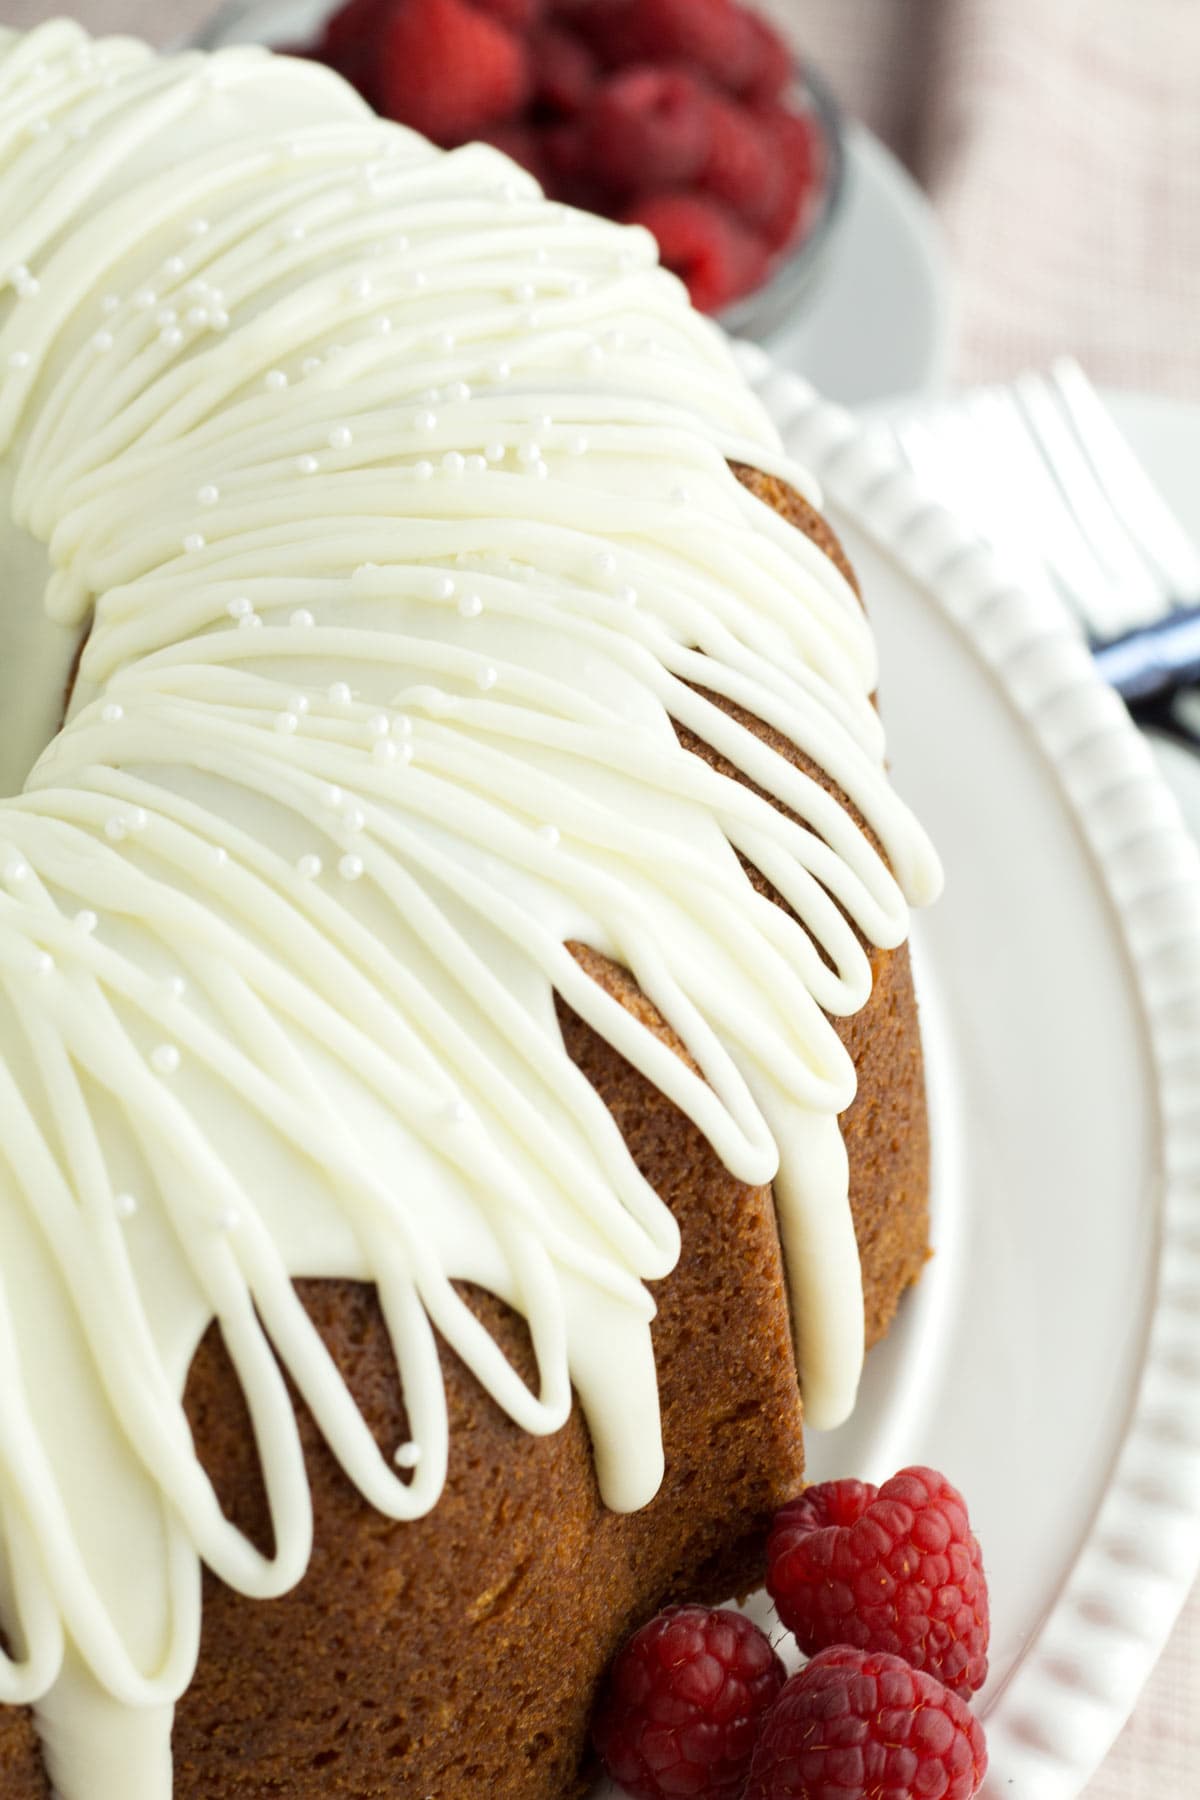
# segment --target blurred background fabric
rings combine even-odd
[[[958,332],[955,374],[966,381],[1008,376],[1070,348],[1097,383],[1200,398],[1200,6],[1193,0],[761,0],[768,11],[825,73],[848,111],[866,122],[905,162],[933,201],[951,251],[957,287]]]
[[[1200,0],[759,0],[824,72],[849,113],[868,124],[908,166],[929,195],[943,228],[954,273],[958,327],[954,374],[963,382],[1002,378],[1070,351],[1100,384],[1200,399]],[[1194,1596],[1132,1718],[1084,1800],[1188,1800],[1200,1787],[1200,1598]],[[95,31],[131,30],[161,45],[182,40],[215,10],[214,0],[0,0],[0,22],[22,27],[68,11]]]

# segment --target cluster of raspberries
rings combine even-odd
[[[614,1660],[593,1724],[594,1743],[607,1772],[636,1800],[965,1800],[975,1796],[988,1766],[983,1731],[968,1704],[987,1675],[988,1599],[980,1552],[960,1494],[935,1470],[906,1468],[879,1488],[853,1480],[812,1486],[777,1515],[768,1542],[768,1587],[780,1618],[810,1660],[790,1679],[768,1637],[742,1613],[694,1606],[671,1607],[634,1633]]]
[[[773,28],[737,0],[350,0],[330,20],[319,43],[300,52],[338,68],[376,109],[448,148],[477,138],[492,142],[533,173],[550,196],[652,230],[665,263],[685,280],[696,306],[713,313],[759,286],[780,254],[801,237],[819,199],[828,160],[816,118],[786,104],[794,73],[790,50]]]

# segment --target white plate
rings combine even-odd
[[[891,153],[865,128],[852,125],[846,135],[846,193],[829,244],[826,261],[793,329],[775,337],[768,347],[777,362],[804,375],[823,394],[848,406],[878,402],[900,395],[933,392],[947,384],[952,345],[952,291],[948,259],[936,217],[921,190]]]
[[[822,479],[831,516],[860,572],[881,643],[885,711],[897,781],[932,831],[947,864],[947,892],[915,932],[935,1138],[934,1259],[888,1340],[870,1359],[856,1416],[839,1432],[809,1439],[811,1474],[884,1477],[908,1461],[941,1466],[965,1491],[985,1552],[993,1607],[992,1676],[977,1703],[990,1738],[989,1800],[1068,1800],[1078,1795],[1120,1729],[1188,1591],[1200,1556],[1200,861],[1146,747],[1068,629],[1001,585],[987,555],[868,442],[850,415],[819,402],[795,379],[756,364],[762,385],[796,452]]]

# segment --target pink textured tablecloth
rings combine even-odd
[[[1200,0],[761,0],[827,74],[848,108],[871,125],[914,170],[939,212],[952,253],[959,296],[958,375],[967,380],[1002,377],[1069,349],[1100,383],[1200,399]],[[1200,1791],[1200,1596],[1194,1596],[1124,1732],[1086,1793],[1086,1800],[1189,1800]],[[128,30],[162,43],[190,32],[214,7],[206,0],[0,0],[0,21],[21,27],[69,10],[95,31]]]

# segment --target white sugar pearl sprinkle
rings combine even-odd
[[[537,835],[551,848],[557,847],[560,841],[560,829],[552,824],[544,824],[538,828]]]
[[[101,714],[102,720],[107,723],[118,723],[124,716],[124,707],[118,702],[108,702],[102,707]]]
[[[305,475],[315,474],[319,469],[319,463],[317,458],[310,454],[300,456],[296,460],[296,467],[298,472]]]
[[[372,739],[387,738],[390,734],[390,720],[386,714],[378,713],[371,716],[367,722],[367,730]]]
[[[150,1063],[155,1072],[161,1075],[171,1075],[178,1072],[182,1060],[180,1051],[174,1044],[163,1043],[155,1047],[150,1056]]]
[[[180,255],[173,255],[164,262],[164,271],[169,275],[176,278],[185,272],[185,261]]]
[[[103,354],[111,351],[114,345],[113,333],[103,330],[96,333],[92,339],[93,348]]]
[[[177,349],[182,345],[184,340],[182,331],[177,327],[173,326],[160,333],[160,342],[166,349]]]
[[[586,454],[590,446],[588,437],[583,434],[575,434],[568,441],[567,445],[568,453],[574,456],[581,456]]]
[[[112,815],[105,822],[105,833],[109,840],[115,843],[123,841],[127,834],[127,828],[126,821],[120,815]]]
[[[438,600],[445,601],[454,597],[456,590],[456,585],[452,577],[447,575],[436,578],[433,584],[433,597]]]
[[[288,377],[285,371],[278,369],[271,369],[264,378],[264,385],[269,391],[278,392],[285,390],[288,386]]]
[[[436,413],[430,410],[426,409],[418,412],[414,415],[414,427],[423,432],[432,432],[437,428],[438,420]]]
[[[344,425],[335,428],[330,432],[328,440],[330,447],[335,450],[345,450],[351,447],[354,440],[352,430]]]
[[[615,574],[617,565],[615,556],[610,551],[598,551],[593,558],[593,566],[597,574],[603,577],[610,577]]]
[[[289,622],[292,627],[299,629],[311,629],[315,623],[314,615],[308,609],[297,609],[290,614]]]
[[[356,881],[362,877],[365,866],[362,857],[352,854],[348,854],[341,857],[338,864],[338,872],[343,879],[349,882]]]
[[[28,352],[21,350],[13,350],[9,355],[7,360],[9,368],[15,370],[26,370],[31,364],[32,358]]]
[[[343,814],[343,823],[346,830],[352,833],[362,832],[365,828],[366,816],[364,811],[361,807],[352,804],[346,808]]]
[[[234,619],[241,619],[249,616],[254,609],[251,600],[245,596],[239,596],[229,601],[226,608],[227,613]]]
[[[204,506],[212,506],[218,503],[220,496],[220,489],[214,484],[209,483],[203,485],[197,492],[197,502]]]
[[[179,974],[169,977],[166,983],[167,990],[173,998],[182,999],[187,991],[187,983],[184,977]]]
[[[299,718],[294,712],[284,711],[276,715],[274,721],[274,728],[276,732],[285,735],[295,734],[299,725]]]
[[[381,764],[389,764],[398,761],[398,746],[389,738],[379,738],[372,744],[371,751],[373,760]]]
[[[482,691],[488,691],[496,685],[498,678],[498,671],[493,667],[489,665],[478,670],[475,676],[476,686]]]
[[[128,1220],[135,1216],[138,1210],[138,1203],[134,1196],[128,1193],[122,1193],[114,1196],[113,1205],[114,1212],[119,1219]]]
[[[207,539],[200,533],[188,533],[183,540],[183,548],[186,553],[193,554],[202,551],[206,546]]]
[[[289,696],[287,710],[302,717],[309,712],[310,705],[308,697],[300,692]]]
[[[320,876],[323,867],[321,857],[315,853],[308,853],[301,856],[296,864],[298,875],[307,880],[313,880]]]
[[[636,588],[630,585],[623,585],[617,591],[617,599],[624,604],[631,607],[636,605],[638,601],[638,592]]]
[[[468,619],[477,617],[483,612],[483,599],[476,593],[470,593],[462,596],[459,600],[457,610],[462,617]]]
[[[76,929],[87,936],[93,933],[98,927],[98,916],[92,909],[83,909],[76,913],[72,922]]]
[[[392,1457],[398,1467],[406,1469],[415,1468],[421,1459],[421,1450],[419,1445],[414,1442],[408,1442],[398,1445]]]
[[[53,973],[55,969],[54,958],[47,952],[43,951],[35,953],[33,961],[33,969],[36,974],[43,976],[47,976]]]
[[[349,705],[352,700],[352,693],[348,684],[343,681],[338,681],[331,684],[328,690],[328,697],[331,703],[337,705]]]
[[[464,471],[466,466],[465,457],[458,451],[447,451],[442,458],[442,467],[449,474],[453,476],[461,475]]]
[[[261,617],[252,612],[241,617],[238,621],[239,629],[256,628],[261,628],[263,623]]]
[[[425,481],[432,478],[434,471],[433,464],[427,460],[421,459],[413,466],[413,476],[419,481]]]
[[[541,446],[536,442],[530,442],[519,447],[517,451],[517,459],[524,464],[532,464],[541,459]]]
[[[480,453],[470,453],[465,460],[465,470],[469,473],[482,473],[488,468],[487,459]]]
[[[325,805],[335,809],[341,806],[344,799],[344,793],[340,786],[333,784],[328,784],[323,791],[322,798]]]
[[[213,859],[216,866],[223,867],[228,864],[229,858],[228,851],[222,846],[216,846],[213,852]]]

